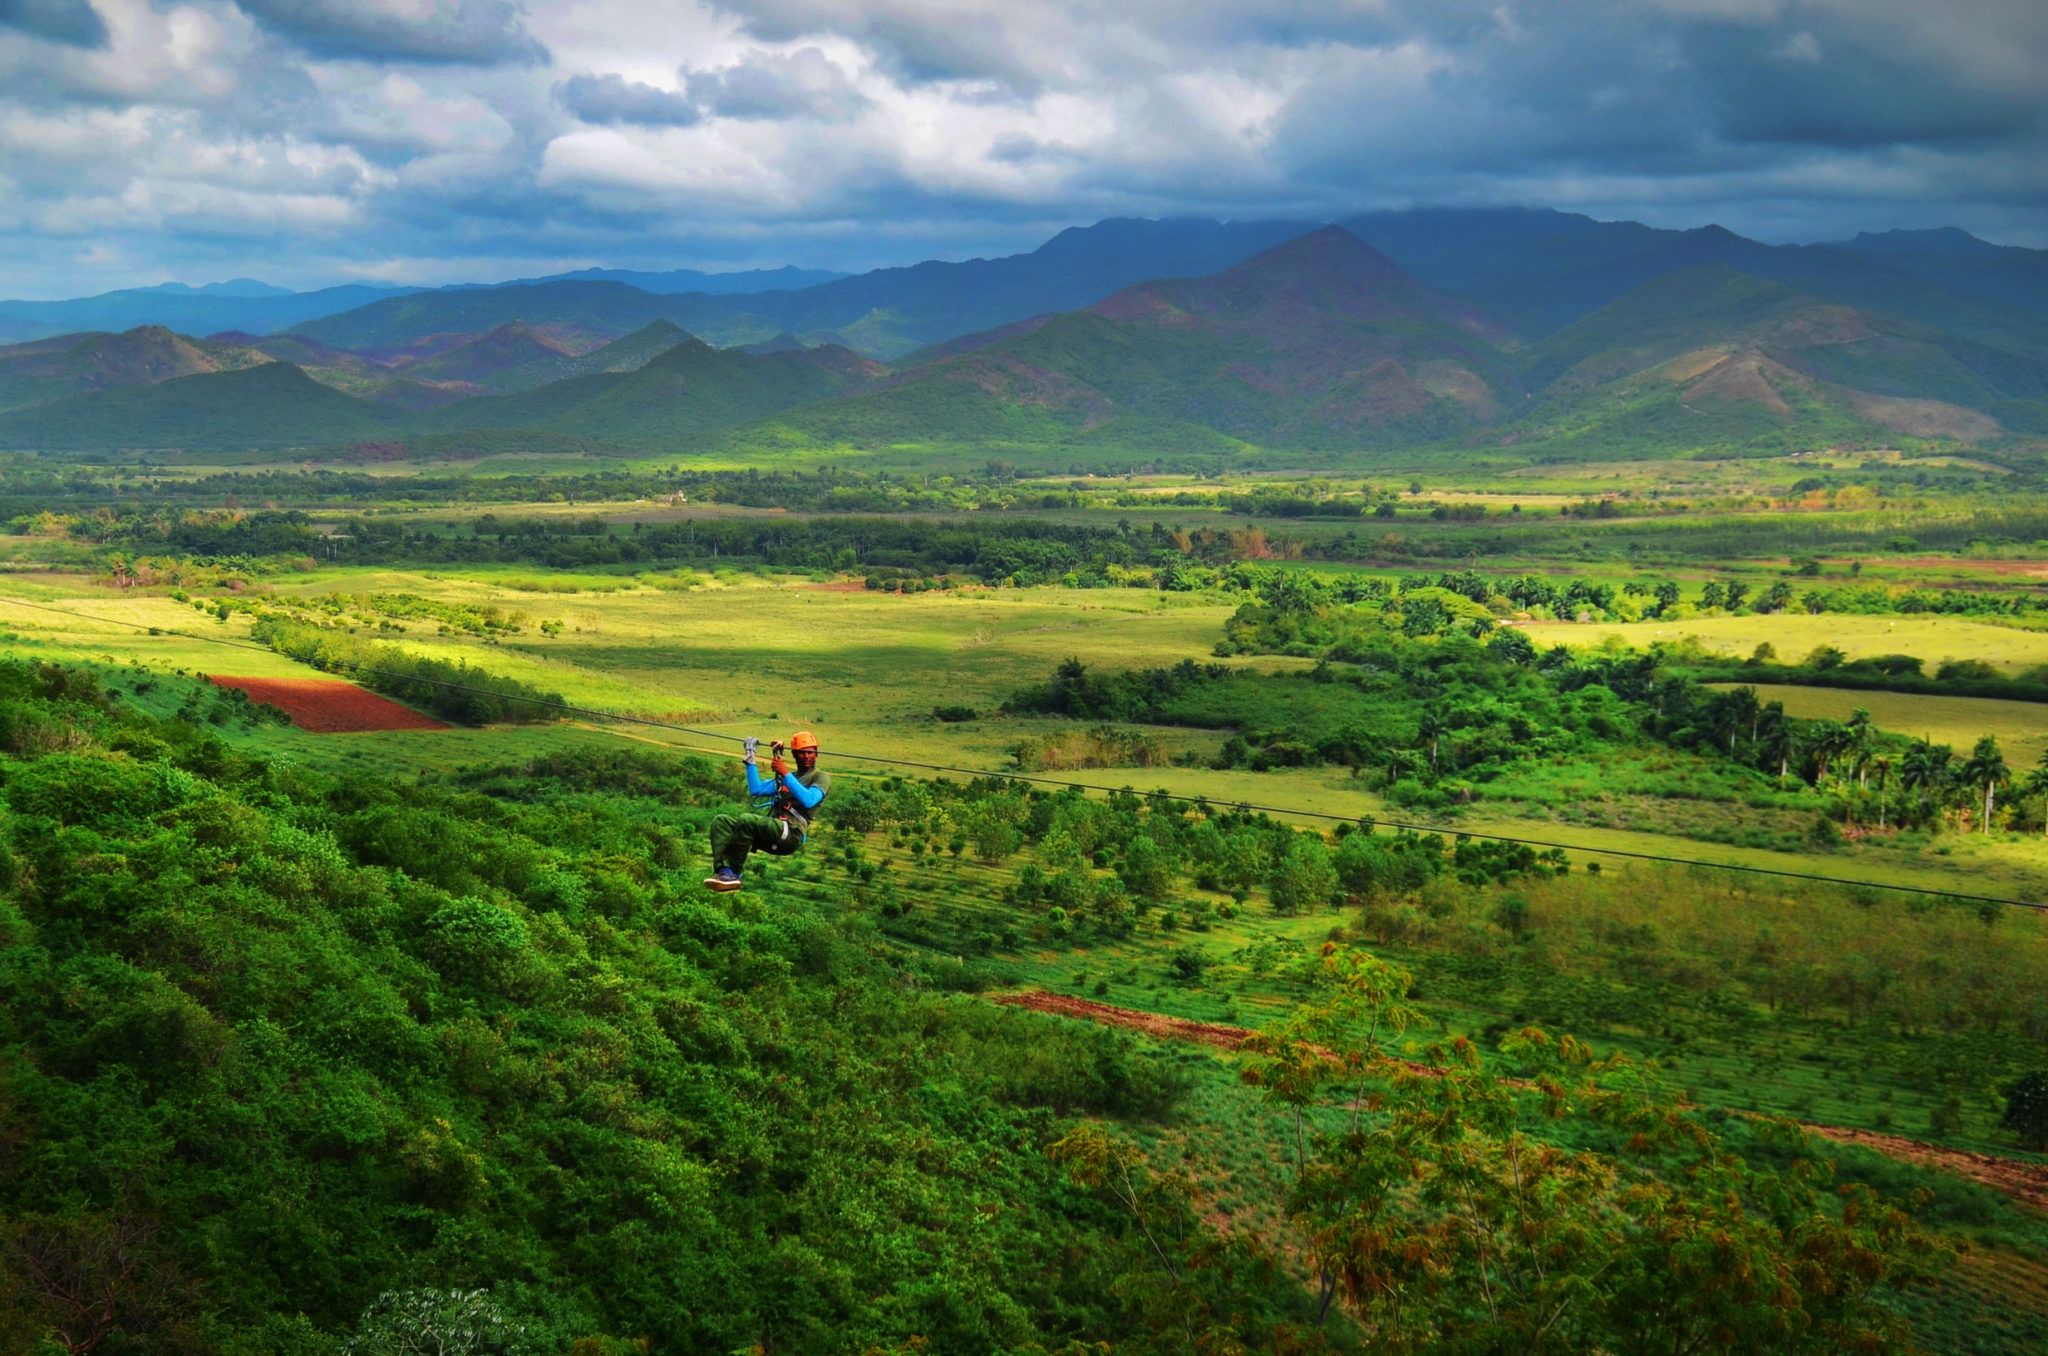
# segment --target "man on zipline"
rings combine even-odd
[[[812,816],[829,789],[830,775],[817,767],[819,744],[810,731],[801,731],[792,736],[789,747],[797,766],[793,773],[784,760],[781,741],[771,744],[771,778],[761,778],[757,763],[758,738],[749,735],[743,743],[748,794],[754,801],[753,813],[721,813],[713,818],[710,834],[714,871],[704,882],[711,890],[725,892],[741,890],[744,864],[751,851],[764,851],[777,856],[791,855],[803,846]]]

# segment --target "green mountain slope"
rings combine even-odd
[[[692,336],[669,321],[658,320],[629,335],[584,353],[572,353],[519,324],[502,327],[478,340],[401,369],[406,376],[421,379],[462,380],[486,392],[505,394],[533,390],[550,383],[592,375],[633,372]]]
[[[886,369],[845,349],[830,348],[785,350],[759,355],[736,349],[718,349],[688,336],[631,372],[595,371],[514,395],[466,401],[436,413],[421,425],[430,429],[530,428],[659,445],[796,409],[872,384]],[[667,336],[661,330],[644,335],[650,342]]]
[[[1113,220],[1063,232],[1035,251],[1003,258],[927,263],[882,270],[802,289],[739,295],[659,295],[614,281],[570,281],[425,293],[390,299],[297,326],[297,332],[352,350],[398,348],[426,334],[476,334],[519,319],[608,338],[621,336],[663,318],[718,346],[762,344],[787,331],[809,342],[842,343],[874,358],[895,359],[924,346],[1043,313],[1079,308],[1151,277],[1208,275],[1311,228],[1309,223]]]
[[[340,348],[358,351],[402,348],[425,336],[444,334],[478,335],[515,322],[546,327],[557,336],[577,336],[600,343],[632,334],[657,321],[667,321],[725,344],[758,342],[770,339],[784,327],[753,314],[749,307],[762,298],[744,295],[722,298],[697,295],[660,296],[612,281],[571,282],[422,293],[387,299],[351,311],[298,325],[292,332]]]
[[[534,380],[523,375],[529,372],[546,371],[574,356],[566,347],[539,334],[518,320],[495,328],[470,341],[417,362],[406,364],[402,370],[408,378],[420,381],[462,383],[490,393],[539,385],[545,378]]]
[[[21,408],[92,391],[152,384],[184,376],[245,369],[271,361],[267,356],[243,344],[194,339],[159,327],[141,327],[122,333],[91,333],[66,335],[0,349],[0,410]]]
[[[1501,348],[1509,334],[1477,308],[1423,287],[1346,231],[1329,227],[1280,245],[1212,277],[1142,284],[1081,311],[1020,327],[983,345],[945,345],[942,356],[879,390],[791,416],[782,425],[823,439],[889,443],[927,439],[1012,440],[1072,437],[1124,419],[1162,420],[1262,442],[1322,446],[1432,438],[1487,423],[1519,388]]]
[[[1683,455],[1703,451],[1776,451],[1906,436],[1975,443],[1998,436],[2001,426],[1990,413],[2009,398],[1954,355],[1970,344],[1929,328],[1822,301],[1718,263],[1666,274],[1534,344],[1521,355],[1524,376],[1539,395],[1538,405],[1502,438],[1538,448],[1589,456]]]
[[[1878,395],[1946,401],[1985,411],[2003,400],[2039,395],[2043,376],[2022,359],[2002,368],[1986,361],[1982,346],[1921,325],[1817,299],[1719,263],[1673,271],[1531,346],[1524,357],[1523,374],[1532,386],[1556,392],[1584,389],[1702,347],[1760,346],[1811,375]]]
[[[0,415],[0,446],[65,451],[124,449],[272,449],[386,437],[402,425],[405,415],[361,401],[316,382],[293,364],[271,362],[245,370],[187,376],[153,385],[92,392]]]

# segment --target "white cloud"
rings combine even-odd
[[[721,70],[692,72],[688,79],[689,97],[720,117],[739,119],[781,119],[805,117],[828,122],[851,120],[870,104],[848,71],[816,46],[805,46],[786,53],[752,51],[739,63]]]
[[[680,0],[656,10],[630,0],[93,0],[91,33],[64,0],[0,0],[0,217],[11,232],[0,292],[112,286],[221,257],[232,237],[236,272],[309,283],[400,268],[417,277],[547,271],[546,263],[814,262],[853,266],[1029,247],[1051,227],[1113,213],[1321,216],[1389,203],[1526,201],[1618,216],[1718,218],[1740,230],[1832,236],[1946,215],[1995,236],[2040,236],[2048,150],[2048,5],[2011,0],[1408,0]],[[82,263],[81,235],[99,235],[106,252]]]

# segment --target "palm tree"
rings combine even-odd
[[[1879,828],[1884,829],[1886,821],[1886,794],[1889,777],[1893,764],[1893,759],[1887,754],[1874,754],[1870,762],[1877,768],[1880,782],[1878,798],[1879,810]]]
[[[1868,765],[1877,745],[1878,731],[1868,708],[1859,707],[1854,710],[1846,728],[1849,737],[1846,750],[1856,769],[1859,789],[1866,789]]]
[[[1801,753],[1802,740],[1790,721],[1783,716],[1781,705],[1774,702],[1767,711],[1767,718],[1759,743],[1759,748],[1766,758],[1777,763],[1777,778],[1781,784],[1787,775],[1791,761]]]
[[[2010,783],[2011,773],[1993,736],[1985,735],[1978,740],[1970,757],[1960,769],[1960,780],[1965,786],[1983,786],[1983,832],[1989,834],[1994,810],[1996,787]]]
[[[1745,724],[1750,727],[1750,737],[1754,742],[1757,732],[1757,724],[1761,710],[1754,687],[1742,686],[1724,693],[1716,704],[1717,721],[1725,725],[1728,744],[1728,753],[1731,758],[1735,755],[1738,738]]]
[[[1433,772],[1437,764],[1440,738],[1449,727],[1441,712],[1432,706],[1424,708],[1419,719],[1418,739],[1428,741],[1430,762]]]
[[[1901,763],[1902,785],[1909,791],[1917,790],[1919,794],[1919,808],[1923,818],[1928,814],[1930,797],[1944,786],[1949,778],[1949,766],[1954,756],[1951,747],[1934,745],[1924,737],[1909,748]]]
[[[2044,750],[2041,758],[2035,769],[2029,773],[2021,788],[2022,794],[2042,796],[2043,831],[2044,836],[2048,836],[2048,750]]]
[[[1819,723],[1811,738],[1810,747],[1816,758],[1816,786],[1826,781],[1832,764],[1850,748],[1853,737],[1848,727],[1840,723],[1823,721]]]

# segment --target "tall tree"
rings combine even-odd
[[[1761,732],[1757,741],[1759,752],[1767,762],[1777,764],[1776,775],[1781,784],[1787,775],[1792,761],[1800,755],[1803,745],[1799,730],[1785,714],[1781,703],[1773,701],[1764,708],[1761,723]]]
[[[2041,808],[2044,836],[2048,836],[2048,749],[2044,751],[2034,770],[2029,772],[2021,788],[2022,794],[2037,796],[2041,798]]]
[[[1901,784],[1909,791],[1917,791],[1920,812],[1923,819],[1929,814],[1931,801],[1946,790],[1950,777],[1949,769],[1954,757],[1953,751],[1948,745],[1935,745],[1925,737],[1908,749],[1901,763]]]
[[[1879,732],[1868,708],[1857,707],[1847,724],[1848,740],[1846,754],[1857,774],[1859,790],[1867,788],[1867,776],[1870,760],[1878,746]]]
[[[1987,735],[1978,739],[1970,757],[1959,771],[1960,779],[1966,786],[1982,788],[1982,832],[1988,834],[1991,829],[1997,788],[2010,782],[2011,772],[1994,737]]]

